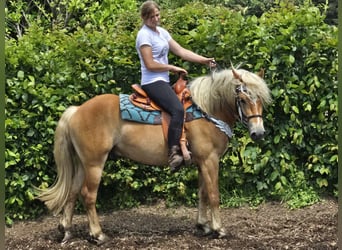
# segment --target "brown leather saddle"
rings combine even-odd
[[[134,91],[129,97],[130,101],[136,106],[149,111],[156,111],[156,110],[161,112],[162,119],[162,124],[163,132],[165,140],[167,140],[168,130],[169,125],[170,121],[170,115],[164,111],[149,98],[145,91],[141,88],[139,84],[133,84],[132,87]],[[180,101],[183,105],[184,111],[192,105],[191,96],[190,90],[186,87],[187,81],[184,75],[180,75],[176,83],[172,86]],[[191,165],[191,156],[189,151],[187,147],[187,142],[185,129],[183,124],[182,135],[180,141],[180,146],[184,159],[185,165]],[[184,124],[185,122],[185,115],[184,117]],[[186,112],[183,113],[186,115]]]

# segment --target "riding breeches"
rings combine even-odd
[[[184,110],[183,106],[169,83],[162,81],[158,81],[146,85],[142,85],[142,88],[148,95],[156,104],[170,115],[170,122],[168,132],[168,147],[170,148],[175,145],[179,145],[179,143],[182,133],[184,118]]]

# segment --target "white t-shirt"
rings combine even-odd
[[[169,82],[169,71],[161,72],[153,72],[148,70],[145,65],[140,52],[140,46],[145,45],[151,46],[153,59],[155,61],[162,64],[168,64],[169,43],[171,36],[168,31],[160,27],[157,27],[158,33],[149,28],[145,25],[144,25],[139,31],[137,35],[136,42],[136,48],[140,59],[141,67],[141,85],[149,84],[158,80],[162,80],[168,82]]]

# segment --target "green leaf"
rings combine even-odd
[[[320,188],[321,187],[328,187],[328,181],[324,178],[317,178],[316,181]]]
[[[281,182],[277,182],[275,186],[275,190],[278,190],[282,189],[282,183]]]
[[[17,77],[22,80],[23,80],[25,75],[24,71],[18,71],[17,73]]]
[[[299,114],[299,110],[297,106],[292,106],[292,110],[296,113]]]

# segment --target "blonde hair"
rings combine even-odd
[[[151,15],[152,12],[153,14],[154,9],[156,9],[160,10],[160,8],[158,4],[156,2],[149,0],[150,1],[146,1],[142,4],[140,9],[141,17],[144,20],[148,19]]]

